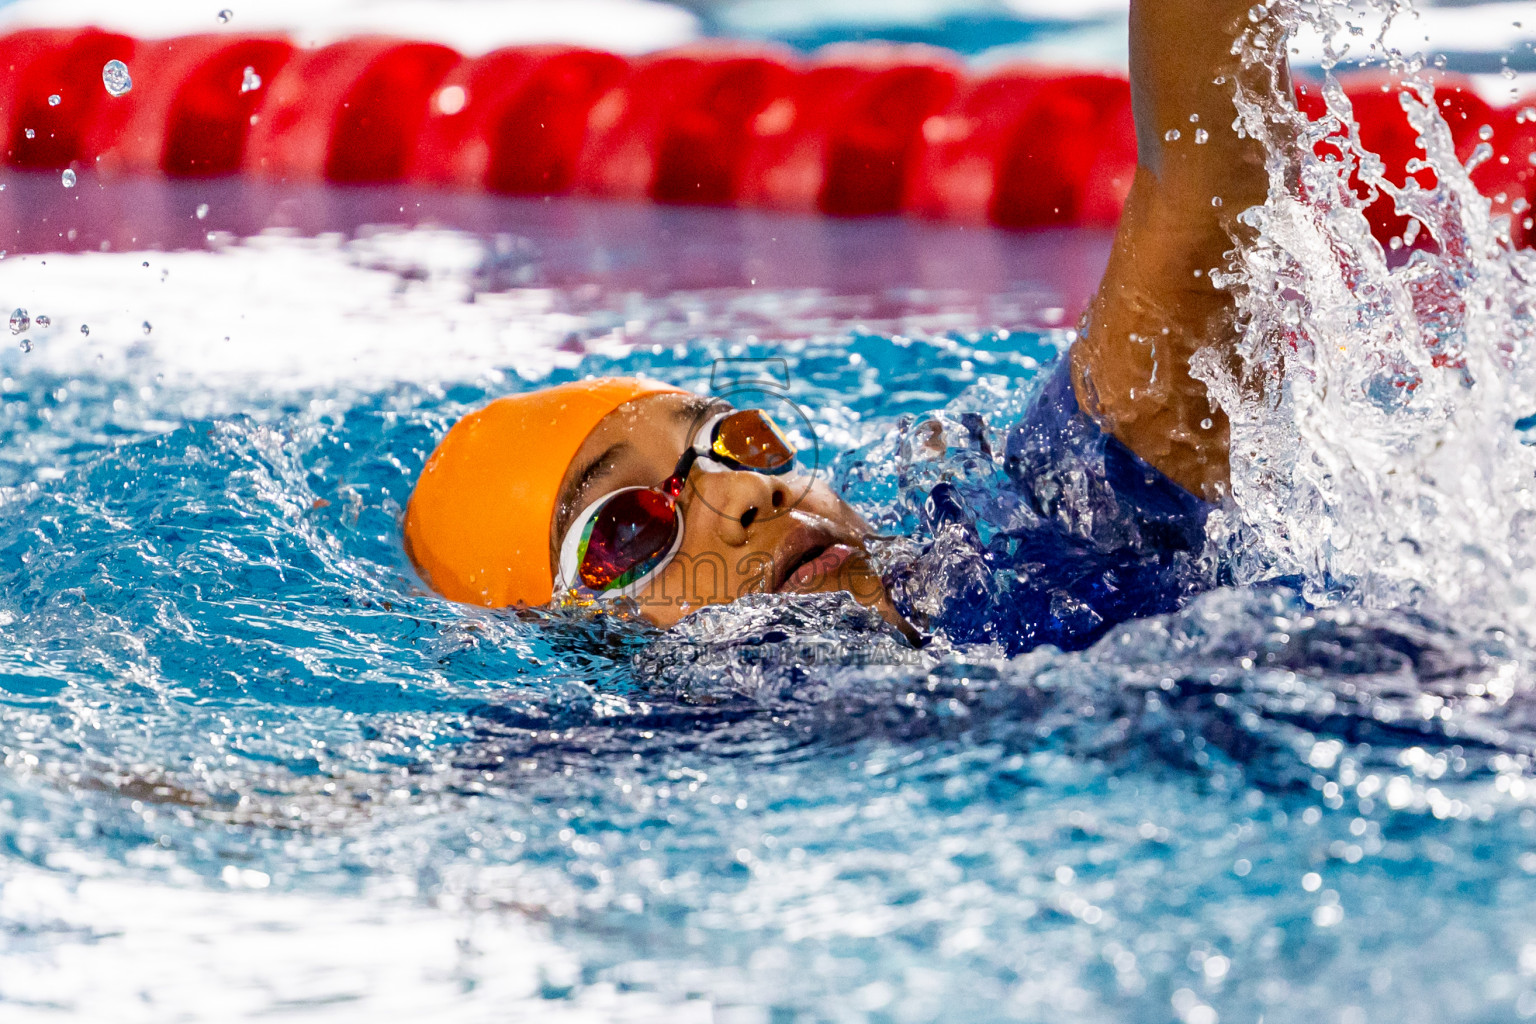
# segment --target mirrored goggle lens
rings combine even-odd
[[[746,468],[764,472],[778,472],[787,469],[794,461],[796,450],[767,415],[757,410],[745,410],[728,415],[716,425],[712,448],[715,454]]]
[[[678,522],[676,505],[666,496],[650,489],[620,492],[607,500],[586,527],[580,554],[579,573],[582,583],[593,590],[604,591],[624,587],[642,578],[660,565],[667,557],[677,536]]]

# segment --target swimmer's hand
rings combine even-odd
[[[1081,406],[1138,455],[1192,493],[1214,500],[1221,497],[1229,483],[1229,428],[1226,416],[1209,402],[1204,384],[1190,377],[1189,360],[1194,353],[1209,346],[1236,365],[1236,315],[1231,295],[1210,285],[1210,270],[1226,267],[1225,253],[1251,234],[1235,220],[1244,209],[1265,202],[1268,186],[1263,146],[1235,132],[1235,83],[1280,105],[1293,104],[1282,25],[1252,0],[1132,0],[1130,15],[1130,63],[1139,165],[1103,281],[1086,317],[1084,333],[1071,352],[1074,385]],[[1247,67],[1231,50],[1244,36],[1266,56]]]

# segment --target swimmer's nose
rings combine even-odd
[[[731,472],[723,473],[695,472],[690,482],[696,494],[688,513],[690,520],[699,515],[708,517],[710,526],[717,531],[725,543],[739,546],[749,539],[754,525],[773,519],[786,510],[793,496],[785,479],[748,472]]]

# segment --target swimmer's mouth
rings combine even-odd
[[[789,539],[780,555],[774,592],[803,592],[822,583],[836,572],[854,551],[854,544],[824,528],[808,527],[796,531]]]
[[[798,570],[814,561],[827,551],[830,545],[826,544],[819,544],[813,546],[805,551],[791,562],[787,563],[783,568],[780,574],[780,578],[775,589],[782,589],[786,582],[793,577]]]

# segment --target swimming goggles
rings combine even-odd
[[[750,409],[724,413],[707,421],[682,455],[672,475],[658,487],[628,487],[606,494],[587,507],[569,528],[560,548],[558,592],[583,589],[596,593],[602,600],[636,596],[669,565],[683,541],[683,521],[677,502],[694,467],[707,472],[742,471],[782,476],[795,468],[797,451],[765,412]]]

